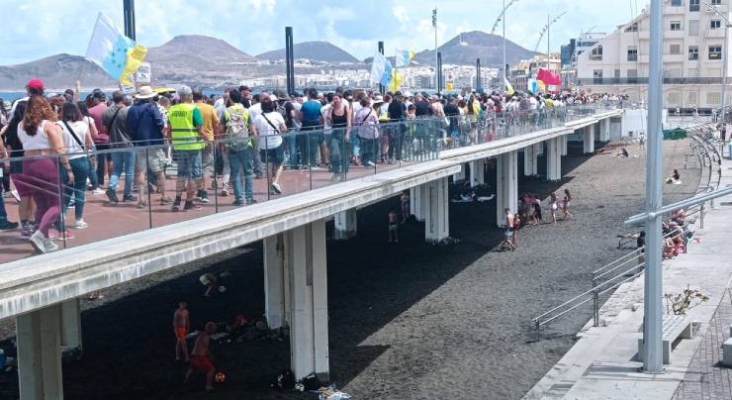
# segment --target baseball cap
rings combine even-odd
[[[29,80],[26,86],[27,89],[34,89],[43,91],[45,88],[44,82],[40,79],[38,78],[34,78]]]
[[[191,95],[192,94],[192,90],[189,86],[185,85],[184,85],[179,88],[178,87],[177,93],[181,96]]]
[[[106,95],[105,94],[101,89],[97,88],[93,90],[92,95],[93,98],[102,100],[106,99]]]

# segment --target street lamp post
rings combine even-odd
[[[437,17],[437,7],[435,7],[432,12],[432,24],[434,29],[435,37],[434,43],[435,53],[435,87],[438,92],[439,90],[439,85],[438,81],[439,77],[439,73],[438,69],[439,67],[439,63],[437,51],[438,45]]]
[[[549,35],[551,25],[552,25],[561,19],[562,16],[566,14],[566,12],[564,12],[555,17],[552,21],[550,15],[547,15],[547,24],[545,25],[540,33],[540,36],[535,47],[535,52],[538,48],[539,44],[540,44],[544,34],[546,33],[547,37],[547,68],[549,70],[551,53],[550,52],[550,33]]]
[[[732,25],[727,15],[723,14],[716,6],[704,1],[703,3],[707,8],[708,12],[712,12],[718,16],[724,19],[725,23],[724,43],[723,52],[723,80],[721,106],[721,122],[725,132],[727,127],[726,120],[726,111],[727,103],[726,105],[727,95],[726,96],[728,80],[728,57],[729,27]]]

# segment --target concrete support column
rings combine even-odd
[[[428,243],[436,244],[449,237],[449,204],[448,183],[447,178],[443,178],[426,184],[426,195],[425,236]]]
[[[329,377],[328,326],[327,289],[327,271],[325,221],[321,220],[291,230],[291,240],[289,244],[292,249],[292,268],[290,269],[292,322],[290,334],[291,352],[291,366],[295,379],[299,380],[314,372],[323,381],[327,381]]]
[[[426,185],[422,185],[410,189],[410,211],[415,217],[418,221],[425,221],[426,209]]]
[[[561,180],[561,153],[560,149],[559,138],[555,138],[547,140],[547,181],[557,181]]]
[[[605,142],[611,141],[610,140],[610,120],[611,119],[607,118],[601,121],[599,125],[600,127],[600,141]]]
[[[524,176],[534,176],[538,174],[538,170],[537,149],[537,145],[530,145],[524,149]]]
[[[470,162],[471,184],[471,188],[485,183],[485,162],[484,158],[479,160],[475,160]]]
[[[563,156],[567,156],[568,152],[568,137],[567,135],[563,135],[559,137],[561,146],[561,155]]]
[[[342,212],[337,213],[334,217],[335,229],[334,236],[336,240],[347,240],[357,236],[357,209],[353,208]]]
[[[461,164],[461,168],[459,172],[453,174],[453,182],[457,182],[462,181],[466,179],[466,171],[465,164]]]
[[[63,389],[61,347],[62,342],[61,325],[61,305],[56,305],[19,316],[16,320],[18,359],[18,368],[20,395],[20,400],[63,400]]]
[[[289,307],[288,307],[290,295],[290,273],[292,260],[291,231],[265,238],[264,243],[264,261],[265,315],[268,325],[272,329],[277,329],[289,325],[290,319]]]
[[[535,154],[538,156],[540,156],[544,155],[544,142],[540,142],[535,144],[536,148]]]
[[[594,153],[595,149],[594,144],[595,143],[594,126],[590,126],[583,128],[583,150],[584,154],[589,154]]]
[[[496,168],[497,178],[496,197],[497,207],[496,211],[497,219],[497,225],[500,226],[504,224],[505,220],[505,208],[510,208],[513,212],[517,212],[518,198],[518,159],[516,150],[511,152],[502,154],[497,157]]]
[[[80,300],[77,298],[65,302],[60,305],[61,311],[61,316],[62,350],[65,354],[67,352],[73,354],[74,358],[80,358],[82,353],[82,341],[81,318],[81,313]]]

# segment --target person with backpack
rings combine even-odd
[[[256,129],[252,122],[250,112],[243,106],[241,94],[236,91],[232,91],[229,96],[229,101],[221,125],[224,132],[225,144],[231,169],[231,180],[233,181],[235,198],[233,205],[240,206],[257,203],[253,196],[254,173],[253,169],[254,149],[251,138],[256,137]],[[244,190],[242,194],[242,181],[241,177],[242,171],[244,176]]]
[[[193,202],[197,195],[202,174],[202,151],[205,146],[203,127],[204,121],[200,110],[193,104],[192,89],[187,86],[182,86],[178,91],[180,102],[170,108],[168,112],[169,124],[167,129],[173,148],[178,168],[176,190],[176,194],[171,211],[181,211],[182,194],[186,192],[186,200],[182,211],[198,210],[202,208]]]
[[[111,154],[112,168],[106,194],[111,204],[117,204],[119,201],[116,191],[122,173],[125,173],[125,182],[123,194],[123,202],[130,202],[135,201],[132,190],[135,174],[135,154],[133,144],[127,130],[127,115],[129,108],[125,103],[125,95],[118,90],[113,93],[112,97],[114,104],[103,112],[102,119],[102,123],[106,133],[107,131],[105,146],[110,149],[115,149]]]

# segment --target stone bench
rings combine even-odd
[[[679,315],[664,315],[662,323],[662,337],[663,359],[663,364],[670,364],[671,352],[679,339],[690,339],[693,335],[693,325],[691,320],[687,316]],[[644,348],[643,338],[638,338],[638,359],[643,362]],[[641,326],[641,331],[644,329]]]

